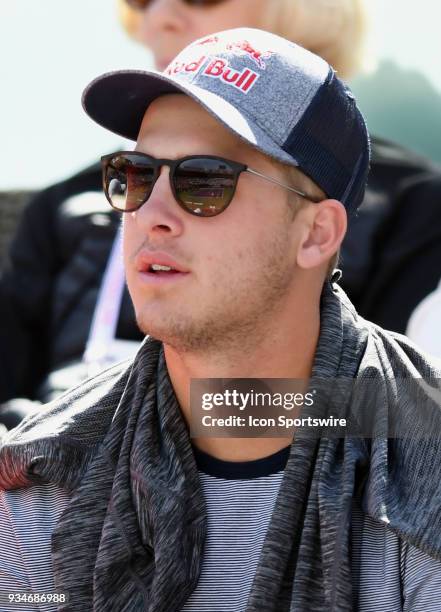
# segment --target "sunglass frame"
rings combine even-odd
[[[244,164],[219,156],[207,155],[192,155],[173,160],[169,159],[159,159],[141,152],[133,151],[118,151],[118,152],[101,157],[103,190],[110,205],[116,210],[123,213],[135,212],[141,208],[148,200],[160,175],[160,171],[163,166],[170,167],[169,178],[170,187],[175,200],[182,209],[191,214],[200,218],[217,216],[227,208],[233,199],[235,194],[239,177],[241,173],[248,170],[248,166]],[[234,181],[232,192],[230,197],[223,203],[223,207],[214,214],[206,215],[198,213],[187,207],[184,201],[180,200],[174,181],[176,169],[184,162],[195,159],[206,160],[216,160],[228,165],[232,171],[231,177]],[[146,197],[140,204],[133,208],[127,209],[122,209],[115,206],[110,197],[107,182],[107,169],[111,164],[112,158],[128,156],[144,158],[150,162],[154,171],[151,188]]]

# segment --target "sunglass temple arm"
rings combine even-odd
[[[320,200],[311,197],[307,194],[297,189],[287,185],[281,182],[274,178],[267,176],[256,171],[250,168],[247,168],[246,171],[252,174],[271,182],[287,189],[306,199],[316,203],[318,203]]]

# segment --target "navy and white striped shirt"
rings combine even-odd
[[[181,612],[244,612],[258,561],[278,493],[289,452],[288,448],[266,458],[242,463],[220,461],[194,449],[207,509],[208,528],[198,585],[183,607]],[[439,612],[441,608],[441,564],[414,547],[405,543],[383,525],[372,520],[354,505],[352,517],[352,562],[354,589],[354,610],[361,612]],[[0,492],[0,591],[54,592],[51,559],[51,533],[70,498],[65,491],[51,484]],[[57,609],[54,604],[40,604],[26,609],[51,612]],[[1,603],[0,612],[12,612],[14,608]]]

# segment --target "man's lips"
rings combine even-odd
[[[150,283],[158,283],[176,280],[189,274],[189,270],[185,268],[164,252],[154,252],[143,250],[138,253],[135,259],[135,268],[144,280]],[[167,271],[157,267],[164,267],[171,268]]]

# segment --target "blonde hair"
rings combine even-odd
[[[333,66],[341,78],[348,78],[361,69],[364,63],[364,56],[367,26],[367,8],[364,0],[270,0],[267,11],[262,20],[265,29],[297,43],[320,56]]]
[[[268,8],[261,17],[260,27],[301,45],[324,58],[339,74],[340,78],[348,78],[364,66],[365,41],[367,26],[367,10],[365,0],[268,0]],[[129,35],[136,38],[136,32],[139,24],[140,14],[123,0],[118,0],[119,17]]]
[[[131,37],[136,38],[136,33],[139,23],[140,16],[138,11],[134,9],[124,0],[118,0],[117,5],[117,9],[119,18],[123,26],[127,32]]]

